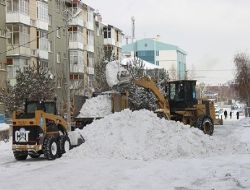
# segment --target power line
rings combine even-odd
[[[45,35],[38,37],[37,37],[34,39],[22,44],[17,46],[5,51],[1,52],[0,53],[0,54],[4,54],[8,52],[12,51],[21,47],[24,47],[29,44],[37,40],[38,39],[40,39],[44,37],[45,36],[47,36],[57,31],[58,30],[60,30],[62,28],[66,28],[66,26],[65,25],[61,26],[57,27],[58,28],[49,32]],[[13,47],[13,44],[12,45]]]

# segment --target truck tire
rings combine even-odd
[[[195,127],[199,128],[201,130],[206,134],[209,135],[213,135],[214,127],[214,125],[211,118],[208,116],[202,116],[198,117],[198,118],[196,122],[196,126]]]
[[[26,152],[16,151],[14,152],[13,152],[15,159],[19,161],[22,160],[26,160],[28,156],[28,153]]]
[[[50,160],[54,160],[55,159],[61,155],[60,153],[60,149],[59,144],[56,138],[52,137],[46,137],[44,141],[43,148],[44,155],[46,159]]]
[[[71,149],[71,145],[69,137],[66,135],[62,135],[61,137],[60,135],[60,139],[59,142],[61,154],[63,154],[67,152]]]

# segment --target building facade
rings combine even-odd
[[[5,24],[6,16],[6,1],[4,0],[0,0],[0,88],[5,88],[6,86],[7,79],[6,64],[6,28]],[[3,114],[4,112],[4,107],[3,103],[0,102],[0,114]]]
[[[48,32],[48,1],[26,0],[7,0],[6,25],[7,30],[8,34],[7,47],[7,66],[8,80],[12,86],[17,82],[15,81],[16,75],[16,71],[20,69],[21,70],[29,65],[36,66],[39,64],[42,66],[48,66],[48,38],[47,40]]]
[[[121,30],[116,27],[115,27],[111,25],[105,25],[105,23],[103,27],[104,45],[104,49],[105,57],[113,57],[113,59],[118,60],[122,59],[121,58],[122,42],[123,34]]]
[[[161,67],[168,71],[171,78],[171,72],[173,73],[172,75],[172,79],[177,79],[181,80],[186,78],[186,55],[187,55],[185,51],[174,45],[163,43],[157,40],[158,39],[156,39],[150,38],[146,39],[139,40],[133,43],[125,45],[122,48],[123,54],[126,55],[133,57],[135,56],[140,58],[146,61]]]

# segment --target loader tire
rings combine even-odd
[[[214,125],[211,118],[208,116],[201,116],[197,119],[196,123],[196,127],[203,131],[205,134],[209,135],[213,135],[214,127]]]
[[[57,158],[58,156],[59,158],[61,154],[60,153],[60,149],[59,144],[56,138],[52,137],[46,137],[44,141],[43,147],[44,157],[49,160],[53,160]]]
[[[26,152],[14,151],[16,152],[13,152],[15,159],[19,161],[24,160],[26,160],[28,156],[28,153]]]
[[[59,142],[61,154],[63,154],[67,152],[71,149],[71,145],[69,137],[66,135],[62,135],[64,136],[60,136],[60,138]]]

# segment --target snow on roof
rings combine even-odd
[[[111,159],[115,158],[120,159],[141,160],[164,159],[170,159],[190,157],[207,156],[222,154],[233,154],[235,151],[246,152],[248,148],[238,140],[238,136],[231,136],[228,138],[215,137],[206,135],[200,130],[196,128],[191,128],[181,123],[158,118],[157,115],[152,112],[145,110],[136,111],[124,110],[124,111],[111,114],[100,120],[96,120],[91,124],[84,128],[81,132],[84,137],[86,142],[76,150],[72,150],[67,156],[74,158],[84,158],[88,157],[93,158],[106,158]]]
[[[144,65],[144,68],[147,69],[161,69],[164,68],[151,63],[144,60],[142,60]],[[123,58],[121,62],[122,65],[125,65],[133,63],[134,59],[135,58]]]

